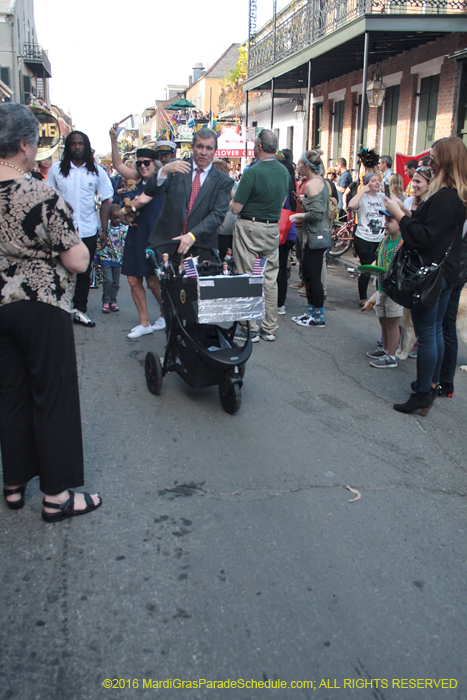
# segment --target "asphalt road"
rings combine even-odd
[[[292,289],[275,343],[258,342],[246,369],[242,407],[234,417],[220,407],[217,389],[192,390],[175,375],[165,378],[161,397],[147,392],[142,365],[148,349],[163,355],[163,332],[131,342],[125,335],[137,320],[124,277],[120,294],[120,314],[100,314],[100,291],[91,291],[90,312],[98,321],[95,329],[76,328],[86,466],[86,488],[102,493],[103,507],[88,516],[50,525],[40,520],[41,500],[36,481],[28,487],[26,508],[15,513],[1,506],[0,698],[19,700],[85,700],[151,698],[252,700],[258,698],[337,700],[463,700],[467,698],[466,629],[466,373],[457,372],[454,400],[439,398],[426,418],[397,414],[391,403],[407,399],[416,366],[411,359],[390,370],[371,369],[364,352],[374,348],[380,332],[375,316],[359,312],[355,282],[342,267],[329,268],[325,328],[299,328],[290,319],[306,304]],[[174,688],[174,679],[206,682],[199,688]],[[244,680],[244,687],[212,688],[206,683]],[[277,688],[247,687],[250,682],[287,685]],[[467,348],[460,346],[459,364],[467,364]],[[119,681],[125,687],[104,688],[104,680]],[[309,688],[292,689],[292,682],[306,682]],[[410,689],[408,679],[419,679],[419,689]],[[362,493],[356,502],[346,485]]]

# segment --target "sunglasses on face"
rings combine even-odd
[[[136,165],[138,168],[143,167],[143,166],[147,168],[153,161],[148,159],[149,160],[138,160],[136,161]]]

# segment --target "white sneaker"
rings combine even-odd
[[[152,329],[157,331],[158,330],[164,330],[166,327],[166,323],[165,318],[161,317],[152,325]]]
[[[310,314],[306,313],[299,316],[292,317],[292,321],[299,324],[300,325],[302,325],[302,322],[306,321],[311,318]]]
[[[286,310],[285,305],[284,305],[280,307],[279,306],[277,311],[278,315],[284,315],[286,314]]]
[[[134,328],[131,331],[127,336],[128,338],[133,339],[138,338],[145,335],[150,334],[154,331],[153,330],[152,326],[145,327],[141,325],[139,325]]]

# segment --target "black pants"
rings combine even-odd
[[[97,245],[97,234],[94,236],[82,238],[82,242],[87,246],[90,254],[90,262],[86,272],[77,274],[76,279],[76,287],[73,302],[74,308],[86,313],[87,309],[87,304],[91,280],[91,276],[92,264]]]
[[[286,240],[284,244],[279,246],[279,268],[277,280],[278,292],[278,308],[284,306],[287,293],[287,263],[290,251],[294,245],[293,241]]]
[[[307,246],[301,250],[303,251],[302,268],[303,277],[306,287],[308,304],[322,309],[324,305],[324,293],[321,278],[323,262],[324,249],[320,250],[310,250]]]
[[[19,301],[0,307],[0,442],[2,454],[4,484],[10,485],[24,485],[35,476],[40,477],[40,488],[46,495],[54,495],[67,489],[82,486],[84,482],[82,438],[77,370],[71,315],[61,309],[41,302]]]
[[[361,265],[373,264],[376,258],[375,254],[380,242],[373,242],[367,241],[355,235],[354,244],[355,251],[359,259]],[[363,273],[359,275],[358,282],[359,300],[367,300],[367,291],[370,279],[371,276]]]

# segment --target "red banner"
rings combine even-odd
[[[406,155],[396,152],[395,172],[399,174],[403,177],[404,185],[404,189],[406,189],[410,181],[410,179],[406,176],[404,168],[405,163],[411,160],[415,160],[418,162],[422,157],[430,154],[431,150],[429,150],[417,155]]]

